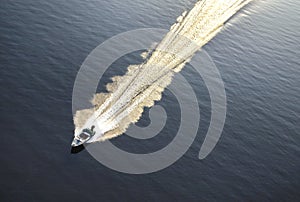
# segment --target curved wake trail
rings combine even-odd
[[[96,124],[100,132],[87,142],[101,141],[115,137],[125,132],[130,123],[138,121],[143,111],[144,107],[150,107],[154,105],[154,101],[160,100],[163,90],[171,83],[172,77],[176,72],[179,72],[194,54],[198,50],[215,36],[221,29],[226,21],[251,0],[203,0],[196,3],[193,9],[189,12],[185,12],[177,18],[177,22],[171,27],[170,31],[157,46],[152,52],[144,53],[146,60],[142,64],[129,66],[127,73],[123,76],[116,76],[112,78],[113,82],[107,85],[107,89],[110,93],[102,93],[94,95],[93,103],[95,108],[77,111],[74,117],[75,131],[75,136],[80,133],[82,129],[89,127],[89,129],[91,124]]]

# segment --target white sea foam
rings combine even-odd
[[[101,141],[115,137],[125,132],[130,123],[137,122],[143,111],[144,107],[150,107],[154,105],[154,101],[160,100],[162,91],[171,83],[172,77],[175,73],[180,71],[197,50],[198,50],[215,36],[223,26],[226,21],[251,0],[203,0],[196,3],[194,7],[191,11],[185,12],[177,18],[177,22],[171,27],[170,31],[154,49],[155,50],[141,55],[146,59],[142,64],[129,66],[127,73],[123,76],[116,76],[112,78],[113,82],[106,85],[109,93],[104,93],[96,94],[93,100],[94,108],[79,111],[74,115],[75,131],[75,135],[92,122],[96,122],[98,128],[101,132],[88,142]]]

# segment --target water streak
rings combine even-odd
[[[154,101],[160,100],[163,90],[171,83],[172,77],[175,73],[180,71],[184,66],[200,48],[213,38],[221,29],[226,21],[245,5],[251,0],[203,0],[196,3],[194,7],[191,11],[185,12],[177,18],[177,22],[170,28],[170,31],[163,39],[153,50],[142,54],[146,61],[139,65],[129,65],[127,73],[123,76],[116,76],[112,78],[112,83],[107,84],[107,89],[110,93],[100,93],[95,95],[92,101],[95,107],[92,109],[88,109],[77,111],[74,117],[75,129],[75,136],[84,128],[88,127],[96,122],[99,132],[91,139],[87,142],[101,141],[115,137],[125,132],[130,124],[138,121],[143,111],[144,107],[150,107],[154,105]]]

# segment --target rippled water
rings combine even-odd
[[[146,27],[168,28],[182,11],[193,6],[195,2],[186,0],[150,1],[68,1],[56,0],[50,1],[17,0],[1,2],[0,13],[1,116],[1,149],[0,160],[1,164],[0,197],[3,201],[77,200],[81,201],[108,200],[224,200],[299,201],[300,179],[300,125],[300,62],[299,58],[300,46],[300,2],[291,0],[254,1],[230,21],[222,32],[203,48],[213,59],[221,74],[225,84],[228,102],[227,118],[221,139],[212,153],[204,160],[198,160],[197,156],[208,127],[210,116],[210,104],[208,92],[202,80],[194,76],[192,69],[187,66],[183,73],[193,86],[200,101],[201,116],[200,129],[194,143],[185,156],[171,166],[159,172],[145,175],[128,175],[113,171],[100,164],[85,151],[75,154],[70,153],[70,144],[73,133],[71,97],[76,74],[85,58],[95,47],[113,35],[129,30]],[[174,126],[168,128],[161,134],[150,141],[142,142],[124,135],[112,141],[122,149],[138,153],[143,149],[153,152],[171,141],[173,132],[178,129]],[[127,65],[139,59],[128,56],[117,61],[99,86],[100,91],[111,75],[123,73]],[[163,98],[159,104],[166,107],[167,113],[176,121],[177,110],[173,110],[178,104],[170,92],[166,91]],[[150,123],[146,113],[140,124]]]

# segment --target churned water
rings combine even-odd
[[[202,79],[195,75],[189,65],[183,70],[183,74],[193,87],[198,96],[201,113],[201,120],[197,137],[190,149],[179,161],[167,168],[158,172],[144,175],[130,175],[113,171],[99,163],[85,150],[75,154],[71,152],[70,144],[73,136],[72,91],[77,72],[87,55],[98,45],[116,34],[134,29],[151,27],[167,29],[184,10],[192,8],[195,0],[139,1],[141,0],[123,1],[69,1],[59,0],[48,1],[16,0],[0,2],[0,7],[1,123],[1,149],[0,160],[1,164],[0,197],[1,201],[31,201],[76,200],[80,201],[121,200],[155,200],[168,201],[179,200],[276,201],[299,201],[300,179],[300,58],[300,2],[291,0],[254,1],[233,17],[221,32],[203,48],[212,58],[220,72],[225,85],[227,97],[227,118],[221,138],[213,152],[203,160],[198,159],[199,150],[208,128],[210,117],[210,102],[208,92]],[[151,140],[138,140],[124,135],[112,140],[113,144],[125,150],[136,153],[151,152],[163,147],[171,141],[178,128],[176,124],[169,124],[161,134]],[[141,60],[133,55],[119,58],[106,73],[99,86],[99,91],[103,90],[110,77],[119,74],[124,74],[128,65]],[[162,105],[174,123],[180,114],[176,108],[179,104],[169,91],[165,91],[162,99],[158,104]],[[150,122],[146,111],[139,124],[146,125]]]

